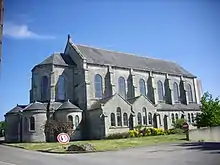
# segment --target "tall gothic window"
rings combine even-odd
[[[191,113],[191,118],[193,124],[195,120],[194,115],[195,114]]]
[[[140,112],[137,114],[138,124],[138,125],[142,125],[142,116]]]
[[[47,101],[49,96],[48,97],[49,89],[49,81],[47,76],[43,76],[41,80],[41,100],[43,101]]]
[[[31,131],[35,131],[35,119],[32,115],[29,119],[29,130]]]
[[[123,116],[123,120],[124,126],[128,126],[128,117],[127,113],[124,113]]]
[[[171,114],[172,122],[173,124],[175,122],[175,118],[173,113]]]
[[[157,82],[158,98],[161,102],[162,101],[164,100],[164,94],[163,83],[160,81]]]
[[[125,79],[123,77],[119,77],[118,82],[119,93],[124,99],[126,96],[126,92]]]
[[[141,94],[145,96],[146,96],[146,88],[145,81],[142,79],[141,78],[139,82],[140,94]]]
[[[110,118],[111,122],[111,126],[116,126],[115,115],[114,113],[111,113],[111,120]]]
[[[145,107],[143,109],[143,124],[145,125],[149,124],[147,122],[147,111]]]
[[[177,112],[175,115],[177,121],[179,118]]]
[[[101,97],[102,99],[103,92],[102,83],[102,79],[101,75],[97,74],[95,76],[95,97],[100,99]]]
[[[68,121],[71,125],[71,129],[73,129],[73,118],[70,114],[68,117]]]
[[[117,110],[117,126],[122,126],[122,119],[121,108],[118,107]]]
[[[178,84],[175,82],[174,81],[173,86],[174,100],[175,102],[179,102],[179,93]]]
[[[188,84],[187,87],[188,94],[188,98],[189,102],[193,102],[192,88],[190,84]]]
[[[153,123],[153,117],[151,112],[149,112],[148,115],[148,119],[149,125],[152,125]]]
[[[79,116],[77,114],[75,117],[75,127],[76,129],[79,125]]]
[[[191,121],[191,117],[189,112],[188,114],[188,121],[190,124]]]
[[[66,82],[64,76],[60,75],[62,76],[59,76],[57,90],[57,99],[60,100],[65,100],[66,98]]]

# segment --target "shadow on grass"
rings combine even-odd
[[[193,143],[188,143],[178,144],[178,146],[186,147],[187,149],[192,150],[205,151],[209,151],[214,154],[220,154],[220,142],[191,142]]]

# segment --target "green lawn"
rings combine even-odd
[[[184,140],[182,140],[186,137],[183,135],[179,135],[175,134],[177,135],[169,135],[157,136],[153,136],[134,138],[123,139],[105,140],[98,140],[84,141],[70,142],[67,146],[71,144],[76,144],[89,143],[93,145],[96,149],[98,151],[118,150],[120,149],[131,148],[141,146],[145,146],[150,145],[167,143],[180,142],[187,142]],[[30,150],[41,151],[63,152],[65,152],[65,149],[58,143],[11,143],[6,145],[17,147],[18,147]]]

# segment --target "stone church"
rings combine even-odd
[[[73,128],[75,133],[71,135],[71,140],[92,139],[100,139],[111,134],[126,132],[138,125],[167,129],[172,128],[172,122],[179,118],[185,118],[190,125],[190,129],[194,128],[193,124],[196,114],[200,113],[200,99],[202,94],[201,83],[196,76],[186,70],[177,64],[173,62],[146,57],[142,57],[137,55],[96,48],[89,46],[74,44],[69,34],[64,52],[53,54],[42,62],[33,67],[32,72],[32,79],[30,93],[30,103],[27,105],[18,105],[4,115],[7,127],[5,134],[6,141],[11,142],[19,141],[22,142],[38,142],[45,141],[45,136],[43,126],[46,120],[46,106],[48,101],[51,101],[50,111],[52,117],[56,120],[73,122],[74,126]]]

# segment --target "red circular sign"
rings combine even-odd
[[[57,137],[58,142],[62,144],[66,144],[69,143],[70,139],[69,135],[65,133],[60,133]]]
[[[184,124],[183,122],[183,127],[184,129],[188,129],[189,127],[188,123],[186,121]]]

